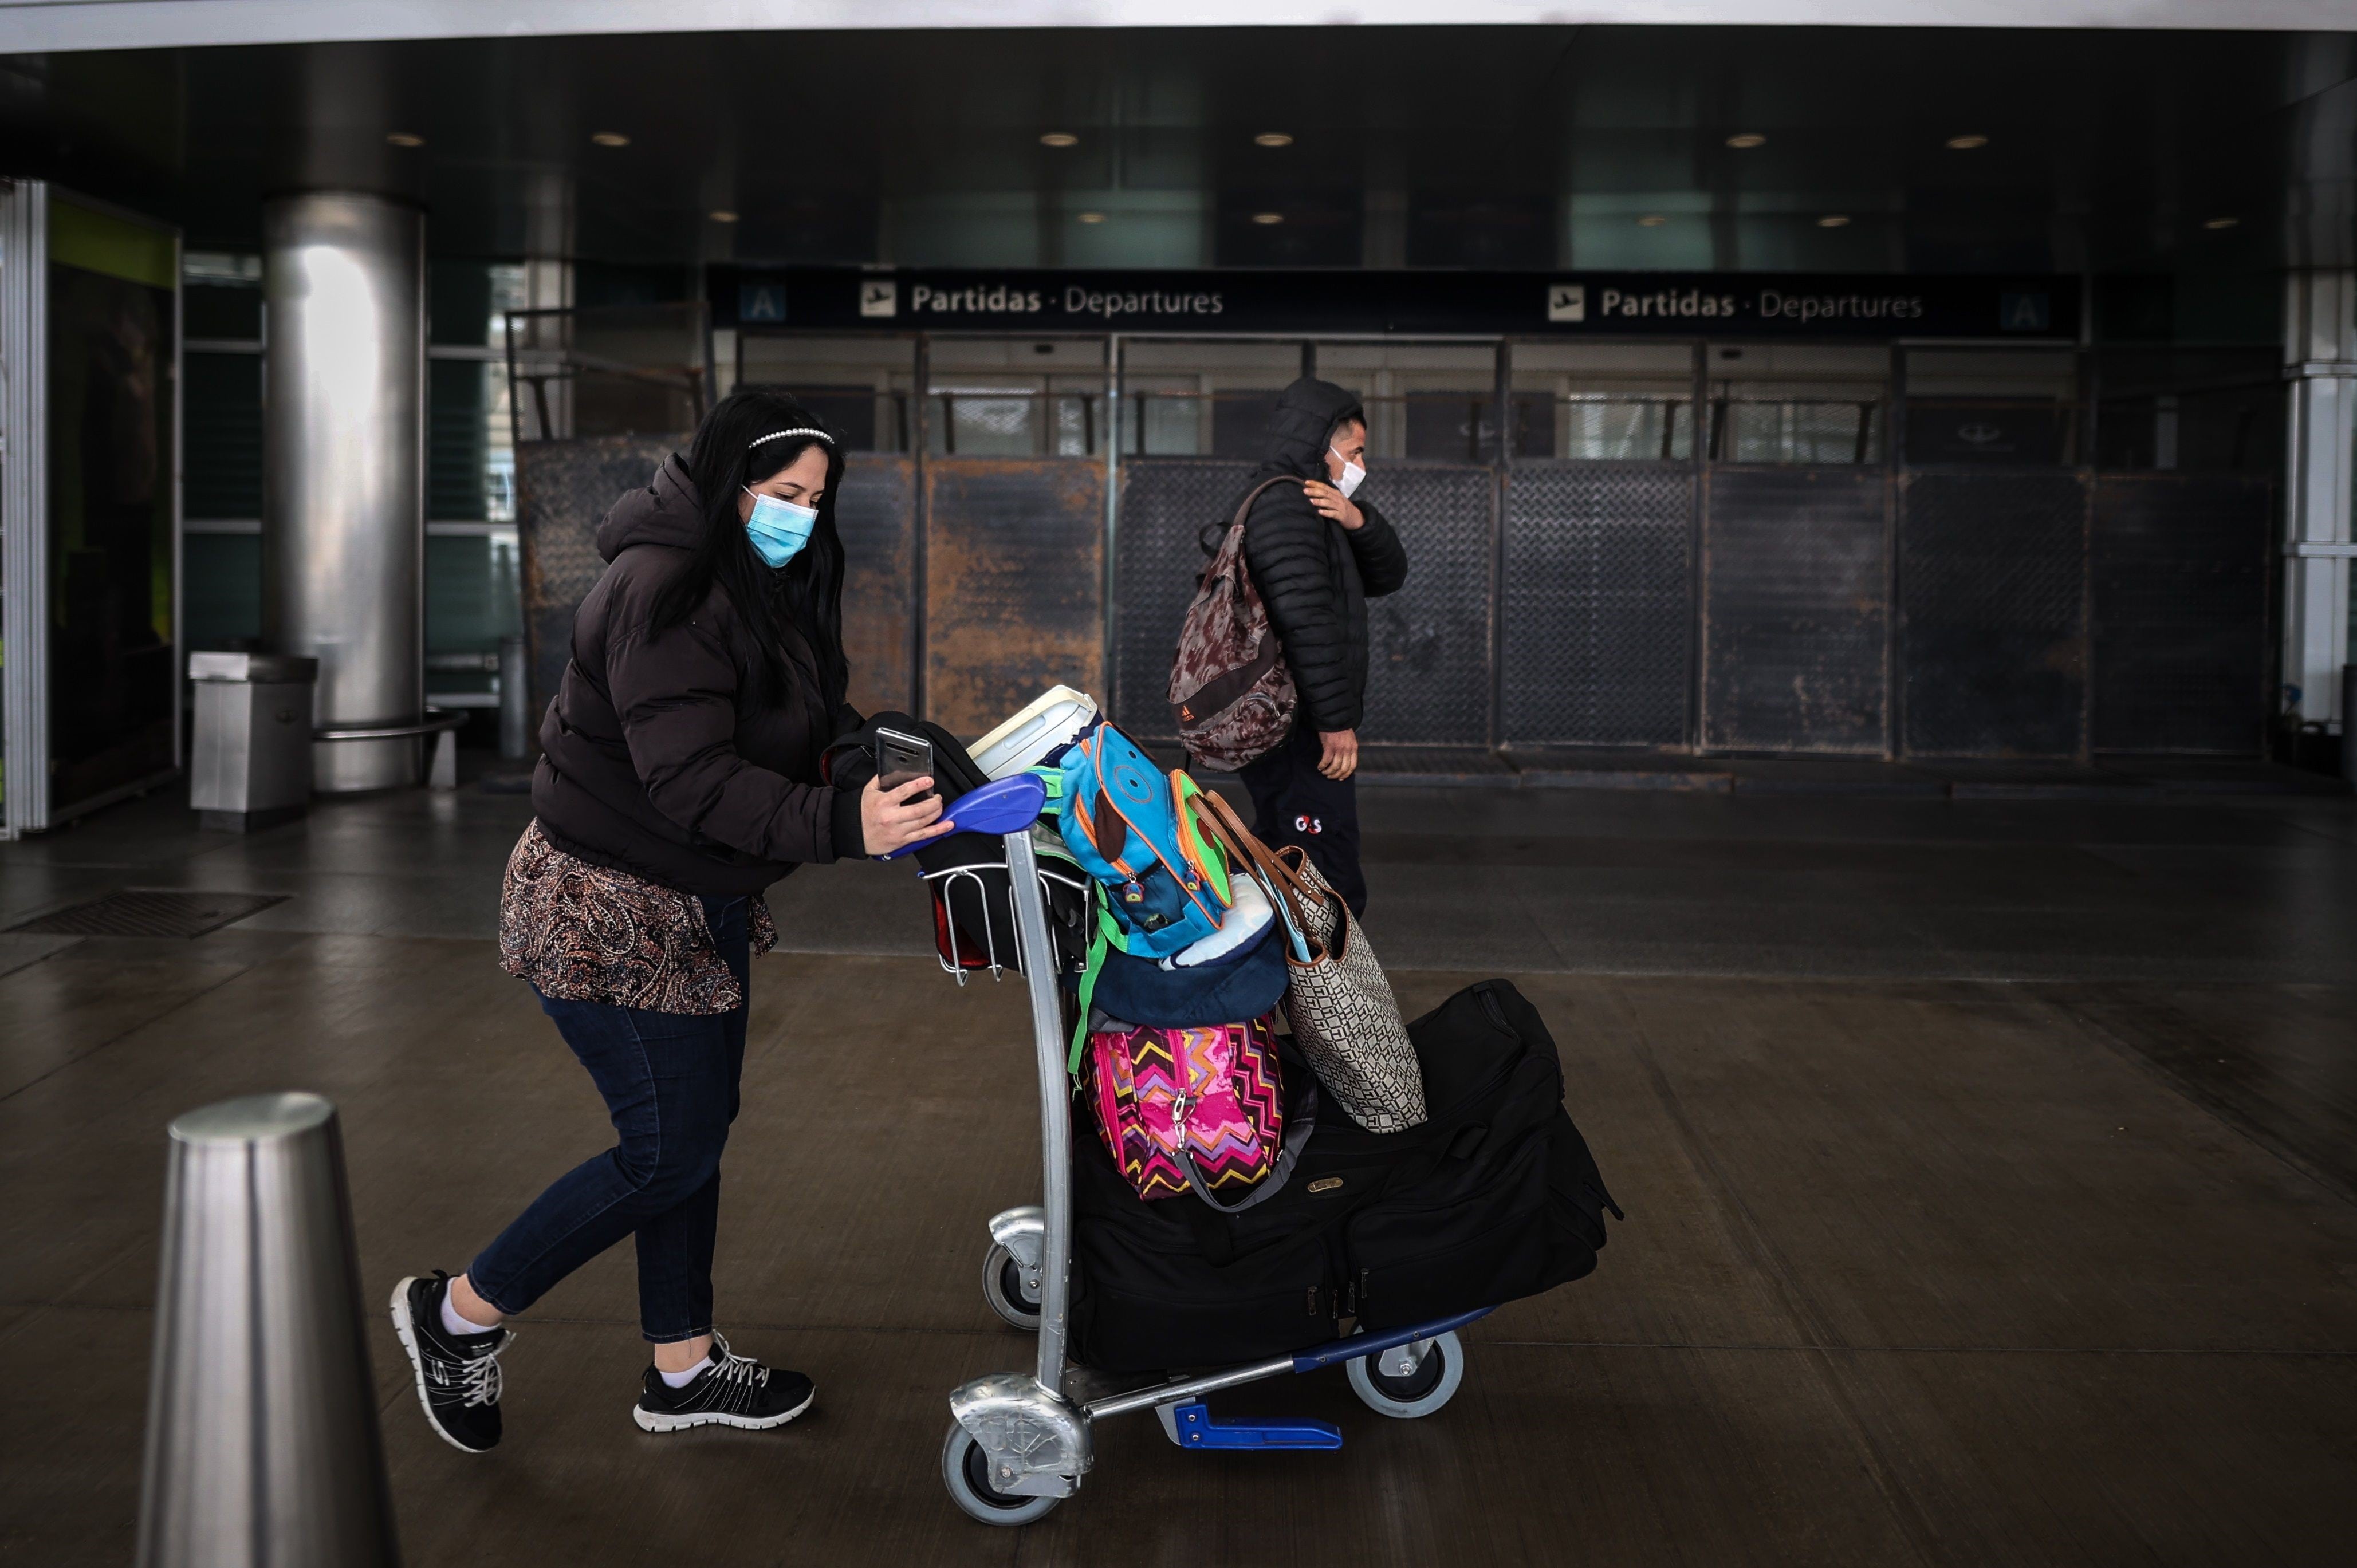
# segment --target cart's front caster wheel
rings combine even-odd
[[[1381,1354],[1351,1359],[1347,1365],[1348,1379],[1354,1392],[1371,1409],[1392,1417],[1414,1420],[1443,1408],[1458,1391],[1463,1379],[1464,1351],[1458,1337],[1453,1330],[1435,1337],[1415,1372],[1405,1377],[1393,1377],[1376,1369]]]
[[[1040,1519],[1055,1508],[1062,1498],[1010,1495],[998,1492],[990,1485],[988,1457],[965,1428],[953,1423],[943,1446],[942,1476],[952,1500],[968,1516],[985,1524],[1004,1526],[1024,1525]]]
[[[1040,1305],[1037,1294],[1026,1284],[1024,1266],[1005,1245],[994,1243],[987,1251],[984,1263],[983,1286],[986,1301],[996,1314],[1012,1326],[1028,1332],[1039,1329]]]

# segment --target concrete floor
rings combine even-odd
[[[459,1455],[425,1430],[389,1329],[374,1343],[393,1484],[409,1562],[1039,1563],[2343,1563],[2357,1466],[2357,817],[2348,800],[1996,801],[1600,791],[1370,790],[1371,932],[1414,1010],[1481,973],[1511,973],[1548,1016],[1564,1050],[1571,1108],[1627,1210],[1596,1275],[1479,1324],[1457,1402],[1423,1423],[1385,1422],[1326,1373],[1214,1401],[1338,1421],[1341,1454],[1181,1456],[1141,1417],[1108,1422],[1084,1492],[1026,1532],[988,1531],[952,1511],[934,1473],[952,1386],[1028,1360],[976,1288],[985,1217],[1037,1191],[1028,1044],[1014,987],[954,989],[926,957],[921,894],[897,867],[821,868],[778,890],[788,950],[757,962],[746,1106],[728,1163],[717,1293],[738,1346],[813,1372],[821,1405],[785,1432],[647,1437],[627,1420],[640,1366],[628,1249],[600,1259],[530,1314],[509,1359],[508,1442],[490,1457]],[[122,886],[241,888],[292,895],[263,914],[195,941],[0,938],[0,1563],[118,1563],[133,1545],[166,1122],[211,1099],[290,1086],[329,1093],[344,1115],[362,1265],[372,1301],[402,1273],[463,1262],[547,1177],[603,1144],[599,1103],[527,993],[491,961],[498,869],[527,804],[475,792],[350,800],[250,840],[197,835],[170,801],[140,802],[0,852],[0,925]]]

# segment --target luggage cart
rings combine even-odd
[[[1071,1242],[1071,1122],[1063,1007],[1053,962],[1028,961],[1031,955],[1053,954],[1040,877],[1028,823],[1005,834],[1019,967],[1028,993],[1040,1095],[1044,1202],[1006,1209],[992,1219],[982,1279],[985,1299],[1004,1321],[1038,1334],[1037,1369],[974,1379],[950,1396],[953,1420],[942,1451],[942,1479],[957,1507],[978,1521],[1014,1526],[1039,1520],[1075,1491],[1093,1464],[1092,1423],[1106,1417],[1152,1409],[1173,1444],[1189,1449],[1334,1449],[1343,1443],[1339,1428],[1322,1421],[1222,1419],[1210,1414],[1205,1395],[1260,1380],[1347,1363],[1350,1384],[1365,1404],[1388,1416],[1415,1419],[1447,1404],[1462,1381],[1466,1350],[1456,1330],[1489,1313],[1486,1307],[1405,1328],[1340,1339],[1302,1351],[1081,1402],[1067,1392],[1066,1342]],[[957,815],[967,819],[969,796]]]

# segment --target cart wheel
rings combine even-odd
[[[1459,1389],[1463,1377],[1464,1351],[1458,1337],[1453,1330],[1437,1337],[1415,1373],[1404,1378],[1392,1377],[1374,1369],[1374,1357],[1361,1357],[1347,1363],[1347,1376],[1353,1391],[1370,1409],[1394,1418],[1412,1419],[1433,1413],[1446,1405]]]
[[[1024,1525],[1042,1518],[1060,1501],[1060,1498],[1016,1496],[997,1492],[989,1483],[987,1456],[963,1426],[953,1423],[945,1441],[942,1455],[942,1476],[952,1500],[969,1517],[987,1524],[1002,1526]]]
[[[983,1273],[983,1287],[986,1301],[996,1314],[1012,1326],[1030,1333],[1039,1327],[1039,1301],[1025,1283],[1023,1266],[1003,1244],[993,1243],[985,1254]]]

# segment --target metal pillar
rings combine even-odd
[[[2296,689],[2298,715],[2305,722],[2338,723],[2343,711],[2339,686],[2349,654],[2350,583],[2352,562],[2352,467],[2357,467],[2357,270],[2295,272],[2287,276],[2286,300],[2286,373],[2289,396],[2284,564],[2286,576],[2282,680],[2288,693]]]
[[[0,838],[48,827],[48,190],[44,181],[20,181],[0,185],[0,765],[5,765],[5,816],[0,816]]]
[[[186,1114],[172,1122],[136,1563],[142,1568],[242,1568],[253,1564],[317,1564],[342,1568],[396,1568],[398,1554],[367,1343],[340,1138],[333,1104],[316,1094],[279,1093],[223,1101]]]
[[[265,206],[264,621],[276,652],[318,660],[317,723],[335,729],[417,723],[424,709],[423,628],[425,306],[424,217],[418,209],[376,195],[328,191],[277,198]],[[314,751],[314,787],[325,792],[414,785],[420,776],[420,740],[408,736],[318,745]]]

